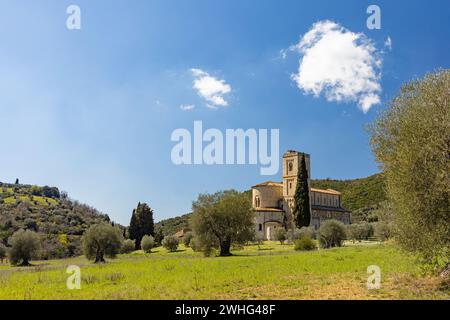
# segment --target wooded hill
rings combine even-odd
[[[7,244],[8,238],[19,229],[27,229],[35,231],[41,236],[42,244],[41,259],[60,258],[81,254],[80,241],[81,236],[87,228],[93,224],[110,221],[108,216],[89,206],[68,198],[67,193],[62,193],[55,187],[41,187],[32,185],[10,184],[0,183],[0,242]]]

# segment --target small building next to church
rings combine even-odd
[[[255,222],[256,232],[261,235],[267,240],[274,240],[276,228],[293,229],[295,226],[292,211],[297,180],[298,173],[301,163],[302,154],[304,155],[308,174],[311,178],[310,169],[310,155],[290,150],[283,155],[283,182],[277,182],[269,181],[258,184],[252,187],[252,196],[253,206],[256,212],[256,220]],[[310,192],[311,218],[310,226],[318,229],[323,221],[333,219],[343,222],[345,224],[351,224],[351,216],[350,212],[342,208],[342,197],[340,192],[330,189],[323,190],[309,187]],[[308,179],[308,185],[310,186],[310,179]]]

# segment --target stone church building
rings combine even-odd
[[[298,172],[301,162],[302,155],[305,155],[305,159],[308,173],[308,177],[311,177],[310,170],[310,155],[290,150],[283,155],[283,183],[269,181],[252,186],[252,196],[253,206],[256,212],[256,232],[268,240],[274,240],[276,228],[294,229],[294,222],[292,212]],[[311,220],[310,225],[318,229],[323,221],[330,219],[335,219],[347,224],[351,224],[351,217],[350,213],[342,207],[342,198],[340,192],[330,189],[325,190],[310,188]]]

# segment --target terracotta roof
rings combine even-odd
[[[260,212],[284,212],[284,210],[277,208],[255,208],[255,211]]]
[[[283,187],[283,185],[281,182],[268,181],[252,186],[252,188],[258,187],[262,187],[266,186],[271,187]],[[338,191],[331,189],[323,189],[311,188],[311,191],[314,192],[330,194],[336,195],[340,195],[342,194]]]
[[[341,193],[335,190],[331,189],[321,189],[311,188],[312,193],[313,192],[324,193],[337,195],[341,195]]]
[[[270,181],[266,181],[266,182],[261,183],[254,186],[251,188],[258,187],[266,186],[275,187],[282,187],[283,185],[282,183]]]

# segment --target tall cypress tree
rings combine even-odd
[[[311,214],[310,205],[309,189],[308,180],[308,174],[306,166],[305,156],[302,155],[300,167],[298,173],[297,179],[297,183],[294,198],[294,204],[293,213],[296,226],[299,228],[310,225]]]
[[[134,239],[138,238],[138,223],[136,215],[136,209],[133,209],[132,215],[131,218],[130,225],[128,229],[129,234],[129,238],[133,240]],[[137,247],[136,245],[136,249],[140,249]],[[140,205],[139,203],[138,207]]]
[[[145,203],[139,203],[136,209],[134,209],[131,219],[129,229],[129,238],[135,240],[136,248],[137,249],[141,248],[140,247],[141,240],[144,235],[150,235],[154,236],[154,229],[153,210]]]

